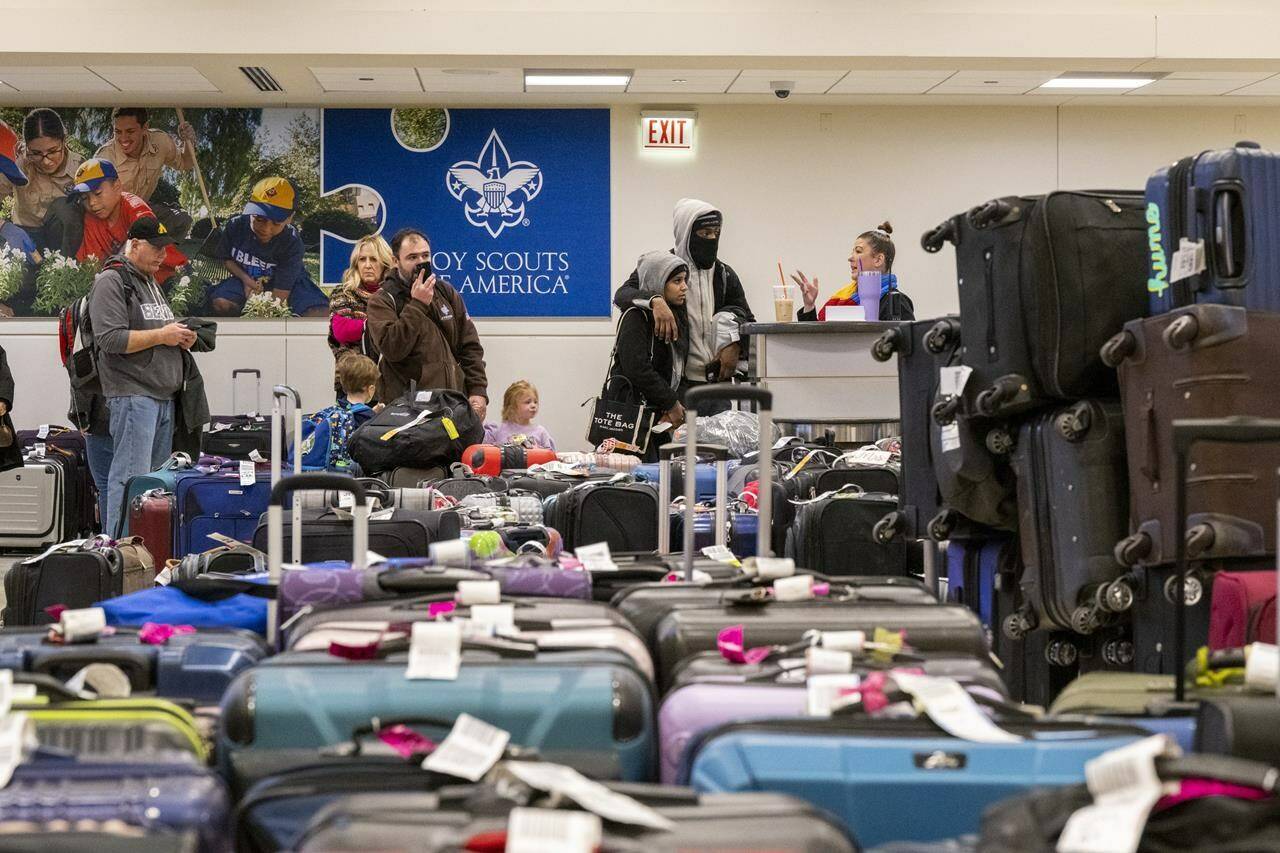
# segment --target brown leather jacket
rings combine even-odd
[[[392,269],[384,280],[381,289],[368,300],[367,323],[371,337],[380,354],[378,399],[389,402],[405,394],[413,382],[420,389],[451,389],[473,396],[488,397],[483,347],[462,298],[450,284],[437,279],[432,303],[429,307],[410,297],[410,286],[402,281],[397,270]]]

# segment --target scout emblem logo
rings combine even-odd
[[[495,239],[506,228],[519,224],[524,220],[525,204],[535,198],[542,188],[542,173],[539,167],[527,161],[512,162],[505,146],[494,129],[490,134],[476,161],[459,161],[448,169],[446,184],[451,195],[463,203],[467,220],[476,227],[483,228]]]

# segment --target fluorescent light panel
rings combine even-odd
[[[571,86],[576,87],[605,86],[626,86],[631,80],[631,71],[570,71],[526,70],[524,80],[526,86]]]
[[[1108,89],[1134,89],[1153,83],[1158,78],[1150,76],[1077,76],[1066,75],[1049,80],[1038,88],[1068,88],[1081,89],[1085,88]]]

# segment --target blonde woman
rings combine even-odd
[[[360,239],[353,248],[348,269],[344,272],[341,284],[333,289],[330,299],[330,326],[328,340],[336,362],[348,351],[364,355],[377,363],[379,354],[371,338],[365,331],[365,324],[368,299],[380,289],[384,277],[393,266],[392,252],[382,236],[374,234]],[[342,392],[335,378],[335,389],[341,398]]]

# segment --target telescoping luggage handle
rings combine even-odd
[[[232,370],[232,405],[233,415],[248,414],[238,407],[237,390],[237,378],[242,374],[254,376],[256,382],[253,413],[257,415],[261,391],[261,370],[254,368],[241,368]]]
[[[772,393],[766,389],[755,386],[726,383],[716,383],[693,388],[686,393],[685,491],[687,495],[696,495],[696,465],[687,463],[697,457],[696,426],[698,405],[720,401],[731,402],[736,400],[754,402],[758,405],[759,427],[758,483],[757,505],[758,509],[757,555],[761,557],[771,556],[773,460],[772,455]],[[694,506],[686,501],[683,552],[685,578],[689,581],[693,580],[694,544]]]
[[[283,511],[285,494],[292,492],[332,489],[351,493],[356,501],[352,509],[353,523],[353,551],[351,567],[355,571],[366,567],[369,543],[368,532],[370,510],[365,489],[356,479],[346,475],[324,472],[310,472],[284,477],[273,485],[268,506],[268,575],[270,584],[279,585],[283,564]],[[272,599],[268,605],[267,637],[269,642],[274,642],[276,633],[277,603]]]
[[[671,501],[671,460],[675,457],[685,457],[686,445],[677,443],[666,443],[659,448],[659,493],[658,550],[660,555],[670,554],[670,518],[668,509]],[[698,458],[711,458],[715,463],[716,487],[714,510],[715,514],[715,544],[722,547],[727,542],[727,465],[729,457],[729,450],[721,445],[698,443],[696,447]],[[684,513],[688,516],[688,508],[696,504],[696,493],[685,492]]]
[[[1197,443],[1208,441],[1243,444],[1280,442],[1280,420],[1238,416],[1219,419],[1175,419],[1172,424],[1176,476],[1175,503],[1176,534],[1175,543],[1175,570],[1176,574],[1174,654],[1176,668],[1175,701],[1183,702],[1185,693],[1186,634],[1185,589],[1188,560],[1186,541],[1187,485],[1189,456],[1192,449]],[[1278,537],[1280,541],[1280,499],[1277,504]],[[1280,542],[1277,541],[1277,556],[1280,560]],[[1280,686],[1276,691],[1280,697]]]
[[[302,409],[298,392],[290,386],[278,385],[273,387],[273,403],[271,417],[271,486],[275,486],[281,478],[284,455],[283,449],[284,439],[282,399],[292,398],[293,408],[293,435],[294,475],[302,473]],[[302,503],[294,494],[291,499],[292,516],[291,539],[291,562],[298,563],[301,558],[301,517]]]

